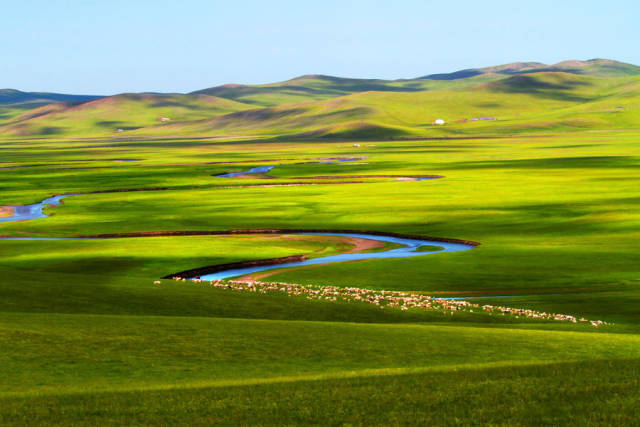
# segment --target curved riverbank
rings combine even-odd
[[[109,233],[94,235],[79,235],[74,238],[93,239],[126,238],[164,236],[189,236],[259,234],[309,234],[345,237],[357,240],[372,240],[382,245],[386,243],[394,243],[393,248],[382,252],[369,252],[351,251],[342,254],[310,259],[304,254],[278,258],[251,260],[196,268],[165,276],[165,278],[185,277],[190,278],[203,276],[208,280],[239,276],[277,268],[295,267],[346,261],[420,256],[440,252],[452,252],[472,249],[481,243],[471,241],[451,238],[431,237],[390,232],[359,230],[307,229],[233,229],[235,230],[189,231],[160,231]],[[45,206],[59,204],[63,198],[76,194],[67,194],[50,197],[39,203],[23,206],[12,206],[13,215],[4,218],[0,218],[0,222],[21,221],[48,217],[43,211]],[[346,176],[323,176],[292,178],[304,180],[320,180],[354,178],[395,178],[399,180],[422,180],[444,178],[439,175],[348,175]],[[215,176],[226,178],[244,177],[251,178],[265,174],[281,164],[264,166],[256,166],[247,171],[220,174]],[[334,157],[315,162],[303,162],[294,164],[325,163],[341,163],[352,162],[363,159],[358,157]],[[93,191],[92,193],[108,193],[138,191],[168,191],[169,187]],[[272,184],[263,186],[296,185],[314,185],[309,182],[297,183]],[[439,247],[432,251],[418,250],[437,243]],[[50,240],[43,237],[42,240]]]
[[[361,157],[334,157],[330,158],[323,158],[316,161],[309,161],[287,164],[281,164],[256,166],[246,171],[230,172],[214,175],[211,176],[226,178],[230,178],[251,177],[249,175],[263,175],[275,168],[280,166],[310,164],[321,164],[342,163],[358,161],[364,159]]]
[[[15,214],[15,208],[12,206],[0,206],[0,218],[5,217],[13,217]]]
[[[234,229],[232,230],[213,230],[159,231],[112,233],[93,235],[78,235],[73,237],[85,239],[132,238],[139,237],[184,236],[271,234],[323,235],[364,239],[399,244],[403,247],[380,252],[366,253],[350,251],[342,254],[310,259],[305,255],[298,255],[286,257],[244,261],[196,268],[165,276],[165,278],[184,277],[189,278],[204,276],[206,280],[211,280],[244,275],[272,269],[359,260],[421,256],[439,252],[448,252],[468,250],[481,244],[478,242],[451,238],[433,237],[390,232],[358,230],[304,229]],[[13,207],[13,216],[0,218],[0,222],[30,220],[47,217],[43,210],[47,205],[59,205],[62,199],[72,194],[50,197],[37,204]],[[417,249],[437,243],[442,249],[424,252]],[[58,240],[58,238],[43,237],[41,238],[27,238],[31,240]]]
[[[353,174],[349,175],[326,175],[303,177],[290,177],[282,179],[301,180],[327,180],[350,179],[375,179],[390,178],[412,180],[418,181],[445,178],[441,175],[426,175],[422,174],[408,175],[384,174]],[[287,166],[287,164],[276,164],[278,165],[258,166],[254,167],[246,171],[229,172],[212,176],[221,178],[276,179],[266,174],[275,168],[281,166]],[[345,158],[331,161],[315,162],[294,163],[294,165],[305,164],[344,163],[353,162],[360,159],[354,158]]]
[[[400,247],[381,252],[365,253],[345,253],[331,256],[314,258],[310,259],[303,255],[289,257],[246,261],[209,266],[187,270],[165,276],[165,278],[192,278],[199,277],[205,280],[217,280],[250,274],[273,269],[332,263],[337,262],[392,258],[416,257],[441,252],[458,252],[472,249],[481,243],[476,242],[445,238],[426,238],[422,236],[414,236],[397,233],[373,232],[354,233],[343,230],[339,231],[333,231],[282,229],[252,229],[250,230],[232,230],[205,232],[173,232],[125,233],[114,235],[106,235],[90,236],[100,238],[132,237],[173,236],[204,235],[261,234],[282,234],[323,235],[376,240],[403,245]],[[438,243],[442,249],[418,253],[417,248]]]
[[[303,254],[284,257],[229,263],[203,267],[187,270],[161,277],[164,279],[187,278],[192,278],[204,276],[224,271],[253,267],[279,265],[289,263],[305,261],[308,257]]]
[[[7,206],[13,209],[13,215],[6,217],[0,217],[0,223],[6,222],[23,221],[48,217],[43,211],[44,207],[51,205],[55,206],[59,204],[63,198],[73,195],[74,194],[67,194],[65,195],[58,195],[47,198],[42,201],[41,202],[29,205],[23,205]]]
[[[224,235],[247,234],[315,234],[338,235],[360,235],[388,237],[434,242],[460,244],[472,246],[478,246],[482,244],[476,241],[411,234],[399,233],[382,231],[360,230],[318,229],[305,229],[297,228],[285,229],[273,228],[265,229],[255,228],[252,229],[210,230],[192,230],[154,231],[111,233],[106,233],[94,235],[77,235],[74,237],[83,238],[110,238],[143,237],[190,236]]]
[[[321,176],[299,177],[293,177],[289,179],[309,180],[314,179],[323,180],[348,178],[346,179],[361,178],[366,178],[370,179],[379,178],[406,178],[418,180],[424,180],[446,178],[441,175],[377,175],[373,174],[371,175],[331,175]]]

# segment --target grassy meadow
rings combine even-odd
[[[321,76],[232,92],[232,86],[197,95],[168,95],[164,106],[151,95],[104,98],[74,107],[48,106],[54,112],[0,126],[0,206],[32,204],[54,194],[75,194],[45,209],[48,218],[0,224],[0,236],[12,238],[57,237],[65,240],[0,240],[0,423],[4,425],[187,424],[602,424],[631,425],[638,422],[640,394],[640,195],[638,77],[548,73],[520,76],[476,75],[477,82],[424,80],[424,87],[401,82],[329,80]],[[78,236],[159,231],[209,231],[253,228],[279,228],[383,231],[478,241],[481,245],[469,251],[276,270],[268,281],[415,292],[444,297],[474,297],[474,303],[531,309],[609,322],[604,326],[488,314],[480,310],[451,314],[435,310],[380,308],[370,304],[226,290],[204,284],[158,279],[171,273],[210,265],[294,255],[325,256],[352,250],[351,242],[331,236],[267,235],[181,236],[82,239]],[[497,110],[504,119],[493,122],[455,123],[436,129],[429,123],[444,109],[452,119]],[[219,179],[213,175],[269,164],[282,164],[264,176]],[[106,136],[113,123],[96,127],[96,117],[142,129]],[[417,139],[393,139],[379,129],[396,128]],[[441,179],[413,181],[384,176],[442,175]],[[356,157],[352,163],[313,163],[334,157]],[[303,93],[317,97],[293,106],[287,102]],[[166,108],[173,108],[170,123],[156,123]],[[36,132],[49,125],[59,127],[49,134]],[[372,132],[332,132],[341,127]]]

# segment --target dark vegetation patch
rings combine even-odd
[[[640,166],[640,159],[633,156],[587,156],[583,157],[562,157],[550,158],[486,161],[461,162],[448,164],[446,169],[529,169],[564,168],[623,168],[636,167]]]
[[[425,245],[421,246],[412,252],[430,252],[442,250],[444,249],[443,247],[432,245]]]
[[[573,144],[569,145],[550,146],[540,147],[534,147],[532,148],[539,149],[562,149],[575,148],[579,148],[594,147],[602,145],[603,144]]]
[[[263,108],[259,109],[255,109],[236,112],[228,114],[219,118],[214,119],[216,123],[222,124],[226,122],[231,122],[236,120],[243,121],[252,121],[256,122],[261,121],[277,119],[296,115],[304,113],[306,110],[303,108]]]
[[[525,75],[518,75],[493,83],[487,84],[487,87],[496,92],[528,94],[544,98],[570,102],[583,102],[590,101],[591,97],[578,94],[572,91],[577,87],[582,86],[593,86],[588,81],[564,79],[555,82],[544,80],[539,76]]]
[[[451,73],[445,73],[433,74],[426,76],[420,78],[420,79],[437,80],[454,80],[467,78],[472,77],[479,75],[484,74],[483,72],[475,69],[466,69],[455,72]]]
[[[122,127],[125,123],[125,122],[113,120],[104,120],[102,121],[96,121],[95,124],[97,126],[111,128]]]
[[[163,279],[184,278],[189,278],[198,277],[223,271],[244,268],[260,266],[276,265],[294,262],[300,262],[307,259],[307,255],[301,254],[303,255],[296,255],[276,258],[256,260],[236,262],[203,267],[183,271],[165,276]]]
[[[322,179],[320,180],[329,179],[354,178],[425,178],[432,179],[445,178],[441,175],[328,175],[326,176],[295,177],[289,178],[287,179]]]
[[[49,135],[47,136],[61,134],[67,129],[65,127],[55,126],[45,126],[45,127],[38,128],[40,129],[35,133],[37,133],[41,135]]]

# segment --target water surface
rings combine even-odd
[[[61,195],[50,197],[38,203],[29,205],[22,205],[10,206],[14,208],[14,215],[12,216],[0,218],[0,223],[7,222],[30,220],[48,217],[43,212],[44,207],[48,205],[58,205],[63,198],[70,196],[69,194],[67,195]]]
[[[403,245],[405,246],[381,252],[363,253],[350,253],[309,259],[302,261],[274,265],[256,266],[223,271],[201,276],[201,280],[219,280],[269,270],[284,268],[331,263],[338,262],[377,259],[399,258],[423,256],[443,252],[456,252],[469,250],[475,247],[471,245],[427,240],[413,239],[385,236],[363,234],[341,233],[296,233],[296,235],[316,235],[339,236],[362,238],[394,243]],[[415,252],[420,246],[433,245],[441,247],[443,249],[427,252]]]

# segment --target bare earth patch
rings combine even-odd
[[[0,217],[6,217],[13,216],[14,214],[14,208],[10,206],[0,206]]]
[[[341,241],[352,246],[352,248],[347,251],[341,253],[356,253],[362,251],[379,248],[384,246],[386,242],[376,240],[346,236],[342,237],[334,236],[327,236]],[[239,278],[238,280],[260,280],[281,272],[280,268],[275,270],[270,270],[246,275]],[[309,266],[303,266],[299,267],[288,268],[287,271],[292,271],[307,267]]]
[[[274,178],[267,175],[265,174],[267,173],[246,173],[248,174],[243,174],[234,176],[234,178],[247,179],[272,179]]]

